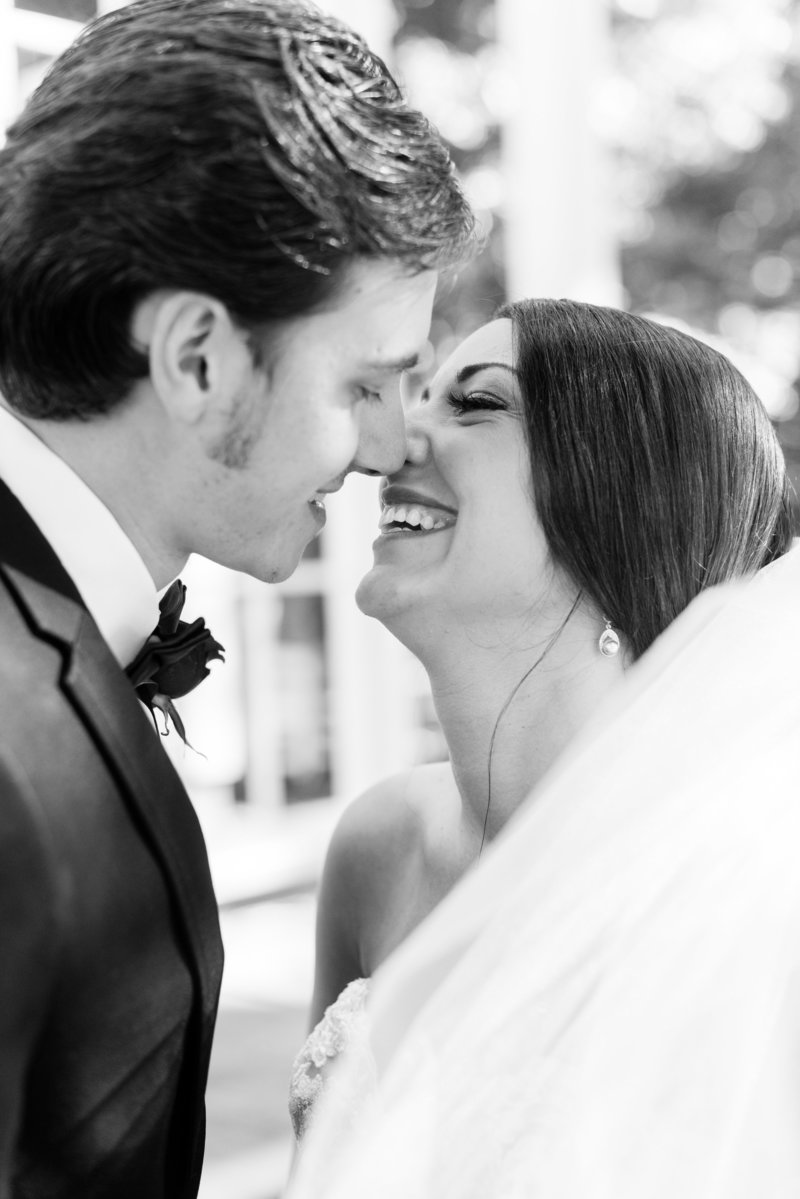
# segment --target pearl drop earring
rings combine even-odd
[[[605,623],[605,627],[599,638],[598,645],[600,652],[607,657],[612,657],[616,655],[620,648],[620,639],[618,635],[607,618],[603,617]]]

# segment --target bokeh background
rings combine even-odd
[[[507,298],[529,295],[566,296],[619,305],[688,329],[724,349],[751,380],[770,411],[800,491],[800,0],[328,0],[320,4],[363,32],[447,140],[483,227],[485,250],[440,290],[431,336],[438,360]],[[356,610],[351,595],[370,562],[378,511],[374,482],[354,478],[329,505],[329,524],[292,579],[272,589],[198,560],[188,567],[189,616],[202,613],[228,651],[228,662],[181,705],[191,740],[203,754],[182,751],[171,737],[164,743],[186,780],[204,824],[221,906],[228,961],[209,1095],[209,1144],[202,1199],[268,1199],[281,1191],[290,1153],[285,1097],[289,1064],[303,1036],[312,969],[314,892],[328,835],[344,803],[379,777],[444,753],[423,674],[406,652]],[[113,0],[0,0],[0,126],[5,129],[51,61],[95,14],[121,6]]]

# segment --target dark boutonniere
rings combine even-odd
[[[216,659],[224,660],[224,649],[207,629],[203,617],[190,623],[180,619],[186,596],[186,586],[177,579],[165,593],[160,602],[160,617],[156,628],[126,670],[139,698],[149,709],[157,726],[155,712],[160,710],[164,719],[164,735],[168,735],[170,719],[181,739],[188,744],[183,723],[172,701],[187,694],[210,674],[208,663]]]

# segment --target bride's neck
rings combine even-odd
[[[577,612],[557,636],[530,633],[511,646],[508,641],[487,650],[487,640],[473,635],[451,636],[423,659],[429,675],[436,710],[449,750],[453,772],[461,796],[464,822],[480,843],[486,819],[486,842],[496,835],[580,729],[587,723],[622,676],[622,658],[604,658],[596,645],[601,627]]]

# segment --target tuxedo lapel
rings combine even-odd
[[[180,1199],[196,1194],[201,1167],[205,1120],[204,1097],[222,969],[222,950],[218,917],[205,846],[197,819],[185,790],[130,683],[102,637],[67,571],[36,525],[7,487],[0,481],[0,586],[7,585],[32,637],[55,646],[64,659],[57,682],[66,703],[77,716],[118,789],[119,799],[161,872],[174,915],[174,927],[182,958],[194,978],[194,1000],[185,1038],[170,1135],[169,1169],[176,1174],[169,1193]],[[14,644],[5,647],[13,655]]]
[[[218,915],[203,837],[191,803],[131,685],[105,643],[87,611],[72,600],[13,569],[0,567],[38,634],[62,647],[66,659],[60,686],[79,715],[108,766],[159,864],[171,898],[187,964],[195,980],[197,1003],[187,1034],[180,1083],[183,1116],[179,1125],[186,1139],[184,1152],[179,1152],[189,1179],[188,1195],[196,1192],[202,1166],[205,1125],[205,1093],[222,972],[223,956]]]
[[[100,635],[73,582],[42,532],[6,485],[0,479],[0,565],[42,636],[60,643],[68,658],[62,685],[84,717],[119,781],[142,817],[170,881],[189,945],[195,955],[204,1013],[211,1007],[219,965],[218,952],[209,945],[209,932],[219,928],[205,848],[197,819],[181,784],[129,682]]]
[[[0,562],[5,575],[42,636],[61,644],[68,664],[61,684],[78,709],[116,776],[120,786],[138,812],[167,877],[195,967],[204,1018],[215,1010],[221,966],[218,918],[205,847],[198,821],[178,776],[167,757],[130,684],[99,633],[76,588],[48,541],[10,490],[0,480]]]
[[[130,683],[98,631],[74,583],[45,537],[7,486],[0,479],[0,567],[37,634],[61,648],[66,660],[61,685],[117,780],[161,867],[172,898],[200,1001],[200,1076],[194,1089],[197,1103],[201,1105],[222,969],[222,953],[218,916],[202,833],[187,794]]]
[[[105,748],[113,767],[150,834],[152,845],[165,870],[194,963],[204,1022],[213,1018],[216,1010],[222,964],[217,907],[210,875],[206,849],[199,823],[184,787],[165,752],[130,683],[113,658],[92,621],[87,617],[82,621],[63,684]]]
[[[197,818],[183,786],[161,745],[130,683],[103,640],[89,614],[72,600],[12,568],[3,571],[43,637],[61,643],[66,653],[66,668],[61,685],[79,712],[144,827],[156,855],[161,862],[185,936],[199,990],[204,1023],[213,1018],[217,1002],[222,962],[218,917],[205,846]]]

